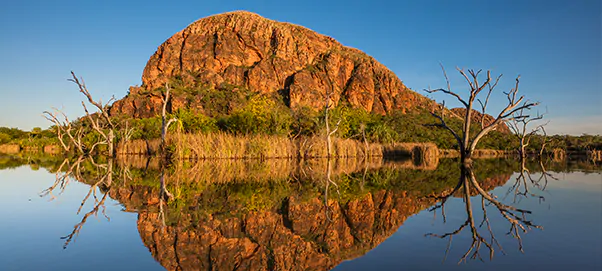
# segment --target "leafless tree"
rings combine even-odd
[[[518,175],[514,182],[509,188],[505,196],[512,194],[514,195],[514,202],[516,203],[519,198],[533,197],[537,198],[541,201],[545,200],[545,197],[541,195],[535,193],[530,190],[530,184],[538,188],[542,191],[546,189],[547,179],[543,186],[540,183],[541,179],[535,179],[532,175],[532,173],[526,165],[527,159],[525,156],[520,158],[521,161],[520,168],[518,172]],[[545,171],[543,171],[541,176],[547,176]]]
[[[168,201],[174,198],[173,194],[169,192],[166,185],[164,173],[166,168],[169,163],[167,160],[166,151],[166,140],[167,130],[171,124],[178,120],[175,118],[171,118],[167,121],[167,115],[166,110],[169,102],[170,96],[170,88],[168,84],[165,84],[166,90],[163,96],[162,100],[163,104],[162,109],[161,145],[161,156],[160,163],[161,175],[160,179],[161,187],[160,195],[161,201],[161,207],[162,209],[163,200]]]
[[[458,143],[462,165],[470,165],[472,162],[471,157],[479,141],[486,135],[502,123],[514,119],[521,119],[527,117],[516,112],[523,112],[539,104],[535,102],[524,101],[524,96],[518,96],[519,84],[520,76],[516,78],[516,82],[515,87],[508,92],[504,92],[507,98],[507,104],[499,113],[494,120],[487,124],[482,124],[482,128],[474,135],[471,134],[471,129],[473,109],[476,100],[481,104],[482,114],[485,116],[490,95],[495,89],[501,76],[498,76],[494,83],[492,84],[491,72],[487,70],[485,82],[479,83],[479,76],[482,70],[475,71],[471,69],[466,73],[463,69],[457,68],[458,72],[464,77],[469,86],[470,93],[467,101],[455,92],[451,90],[451,85],[444,68],[442,67],[443,73],[447,83],[447,88],[433,89],[424,90],[429,93],[441,92],[456,98],[464,107],[466,111],[463,120],[463,125],[461,133],[456,132],[453,128],[449,126],[445,120],[445,111],[444,102],[441,108],[441,113],[430,112],[440,122],[434,125],[444,128],[452,134]],[[476,97],[488,86],[488,94],[483,102]]]
[[[57,137],[59,141],[65,152],[69,152],[72,146],[74,146],[80,154],[84,154],[84,147],[82,142],[83,128],[80,126],[78,130],[74,132],[73,126],[64,112],[54,107],[52,112],[46,111],[43,112],[43,116],[54,124],[55,129],[57,133]]]
[[[92,153],[95,147],[99,145],[107,145],[108,151],[108,156],[112,157],[114,156],[115,136],[115,127],[108,113],[110,103],[116,99],[112,96],[105,105],[101,100],[95,101],[87,88],[83,79],[76,76],[74,72],[71,72],[73,78],[68,80],[73,82],[78,86],[79,90],[87,99],[88,103],[94,106],[99,111],[93,115],[89,112],[85,102],[83,100],[81,103],[84,109],[87,118],[95,131],[100,135],[102,139],[94,143],[87,152]]]
[[[517,138],[519,142],[519,156],[524,159],[527,155],[526,149],[530,144],[532,137],[538,134],[543,128],[548,123],[541,124],[530,130],[528,127],[530,123],[535,121],[542,120],[544,116],[543,114],[537,114],[534,118],[526,114],[523,109],[516,112],[516,117],[507,122],[508,126]],[[542,131],[545,133],[545,130]],[[544,140],[545,142],[545,135]]]
[[[163,102],[162,111],[162,117],[161,138],[161,148],[164,152],[165,149],[167,130],[171,124],[178,120],[175,118],[170,118],[168,121],[166,112],[167,106],[170,101],[169,102],[170,96],[170,88],[168,84],[166,84],[166,90],[162,98],[162,104]]]
[[[86,119],[92,128],[99,136],[99,140],[95,142],[90,146],[86,146],[82,140],[86,133],[81,123],[75,132],[72,123],[63,112],[54,107],[53,112],[44,111],[43,116],[54,124],[56,128],[58,137],[62,147],[67,152],[71,151],[71,146],[75,146],[76,151],[81,155],[85,155],[93,153],[96,147],[100,145],[107,145],[108,156],[113,157],[115,150],[115,126],[108,113],[109,105],[114,99],[114,96],[105,104],[101,100],[95,101],[88,89],[83,79],[76,76],[74,72],[71,72],[72,78],[68,80],[73,82],[77,85],[80,92],[86,97],[87,103],[83,101],[81,103],[86,114]],[[92,105],[96,108],[97,112],[92,114],[89,111],[86,104]]]
[[[553,138],[549,138],[547,135],[547,133],[544,126],[541,127],[542,137],[542,143],[539,152],[539,156],[540,162],[543,157],[547,144],[551,142]]]
[[[329,89],[326,94],[324,98],[325,102],[324,111],[324,115],[326,130],[327,152],[327,157],[331,158],[332,154],[332,143],[331,136],[336,133],[338,129],[341,122],[341,119],[339,119],[335,126],[336,127],[332,130],[331,131],[329,116],[329,112],[331,108],[331,104],[332,90]]]
[[[441,201],[430,210],[435,211],[440,208],[445,221],[444,206],[450,196],[463,188],[464,200],[466,204],[467,220],[457,230],[442,235],[432,234],[427,235],[450,239],[450,245],[452,237],[467,227],[470,227],[473,243],[459,261],[465,261],[469,257],[473,259],[481,259],[480,252],[481,248],[486,247],[489,252],[489,257],[492,258],[496,247],[501,248],[494,236],[487,218],[486,205],[493,205],[498,211],[510,224],[509,234],[518,240],[520,250],[522,251],[522,240],[519,234],[531,228],[541,228],[524,217],[531,212],[504,204],[497,200],[495,196],[485,191],[477,181],[473,170],[472,155],[479,141],[499,125],[505,122],[513,120],[520,120],[530,117],[525,112],[539,104],[534,102],[525,101],[524,96],[518,96],[520,76],[516,78],[515,86],[508,92],[504,92],[508,102],[491,122],[485,124],[485,117],[490,96],[499,82],[501,75],[493,81],[490,71],[486,71],[486,79],[481,83],[478,78],[482,71],[457,69],[469,85],[469,98],[465,99],[451,89],[451,84],[443,66],[441,67],[448,87],[432,90],[425,90],[429,93],[441,92],[456,98],[465,108],[462,129],[459,133],[449,126],[445,119],[445,102],[441,107],[441,113],[431,112],[438,121],[434,126],[442,127],[450,132],[458,143],[460,154],[460,177],[457,186],[448,193],[437,198]],[[483,220],[478,228],[475,224],[470,194],[474,190],[481,198],[481,205],[484,215]],[[481,105],[481,129],[472,134],[471,130],[472,118],[475,101]],[[490,238],[485,238],[477,229],[486,224]],[[485,88],[489,90],[483,102],[477,97]]]
[[[55,174],[55,182],[48,188],[44,190],[40,194],[41,198],[42,197],[50,196],[50,200],[54,200],[56,197],[52,194],[58,187],[61,195],[69,183],[72,176],[73,172],[79,172],[80,163],[84,160],[84,156],[79,156],[73,163],[66,157],[57,170]]]

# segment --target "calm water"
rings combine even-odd
[[[491,229],[483,221],[482,197],[473,189],[468,198],[472,206],[468,209],[462,188],[447,199],[444,206],[445,220],[440,209],[431,210],[443,201],[437,198],[447,194],[457,186],[460,174],[454,161],[442,160],[435,164],[422,165],[407,161],[311,161],[301,164],[290,161],[224,161],[213,163],[180,164],[162,171],[156,162],[142,159],[123,161],[66,161],[56,158],[35,159],[0,157],[0,270],[299,270],[364,270],[503,269],[530,270],[543,268],[585,270],[600,270],[602,265],[602,177],[599,165],[544,162],[548,175],[542,176],[540,163],[530,162],[526,166],[532,171],[523,184],[518,173],[521,165],[515,161],[492,160],[476,162],[475,171],[480,187],[496,196],[502,205],[530,211],[523,219],[541,227],[519,231],[520,241],[508,234],[511,225],[495,206],[485,199],[486,217]],[[474,247],[464,261],[463,257],[473,242],[467,209],[472,211],[476,235],[483,237],[478,256]],[[449,237],[439,238],[428,233],[439,235],[454,233],[450,244]],[[67,176],[62,182],[56,182],[57,177]],[[493,245],[492,259],[487,244]],[[161,187],[161,175],[168,193]]]

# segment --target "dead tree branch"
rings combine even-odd
[[[461,135],[455,132],[445,121],[443,116],[445,109],[443,108],[440,116],[433,112],[432,115],[437,118],[439,122],[436,126],[443,127],[452,133],[458,142],[462,161],[470,163],[470,158],[481,138],[497,127],[501,123],[513,119],[520,119],[526,116],[515,113],[527,110],[539,104],[532,102],[523,102],[524,96],[517,97],[519,88],[520,76],[517,77],[515,87],[506,93],[508,103],[491,123],[484,124],[484,117],[482,117],[481,130],[473,136],[471,134],[471,126],[474,103],[476,99],[481,105],[482,115],[486,114],[487,105],[491,94],[495,89],[499,82],[501,75],[496,78],[495,82],[491,84],[492,81],[491,72],[487,70],[485,82],[479,83],[479,75],[481,71],[468,70],[468,73],[457,67],[458,72],[464,77],[468,84],[470,89],[470,93],[466,101],[458,94],[451,89],[447,75],[444,68],[442,67],[443,72],[447,85],[447,89],[424,90],[429,93],[441,92],[454,97],[464,105],[466,111],[463,120],[463,126]],[[478,96],[486,86],[488,89],[488,93],[484,101],[477,100]]]

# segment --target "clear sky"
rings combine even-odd
[[[249,10],[271,19],[298,24],[334,38],[343,44],[363,50],[391,69],[409,87],[420,92],[427,87],[444,87],[445,82],[440,71],[439,62],[446,67],[454,89],[461,93],[465,84],[454,70],[456,66],[477,69],[491,69],[494,74],[504,74],[498,93],[493,95],[491,113],[500,109],[506,100],[501,91],[509,90],[517,74],[521,75],[521,92],[529,98],[541,102],[540,111],[547,111],[548,131],[561,134],[602,134],[602,5],[600,0],[549,1],[336,1],[50,1],[20,1],[3,1],[0,11],[0,125],[27,129],[50,126],[41,116],[42,111],[55,107],[61,108],[73,118],[84,113],[79,102],[83,99],[73,83],[67,82],[71,69],[84,78],[93,95],[106,101],[112,94],[121,99],[126,93],[129,86],[141,84],[141,75],[146,62],[162,42],[194,21],[213,14],[237,10]],[[440,102],[444,97],[430,96]],[[448,105],[457,105],[447,97]]]

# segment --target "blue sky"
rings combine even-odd
[[[465,84],[454,69],[458,67],[492,70],[494,74],[504,74],[498,93],[493,95],[490,114],[500,109],[506,100],[501,91],[510,89],[517,75],[521,75],[521,93],[530,99],[541,102],[540,112],[548,111],[548,132],[563,134],[602,134],[602,4],[598,1],[577,1],[270,1],[13,1],[2,3],[0,16],[0,125],[28,129],[38,126],[46,128],[49,124],[40,113],[53,107],[62,108],[72,119],[84,113],[79,102],[84,98],[78,93],[75,85],[67,81],[71,69],[84,78],[93,95],[107,101],[112,94],[121,99],[126,93],[129,86],[141,84],[141,75],[146,62],[162,42],[194,21],[213,14],[236,10],[248,10],[274,20],[291,22],[335,38],[343,44],[363,50],[391,69],[407,86],[424,94],[421,89],[445,87],[439,64],[446,66],[454,90],[464,94]],[[448,105],[457,106],[452,99],[436,95],[431,97],[439,101],[445,98]]]

